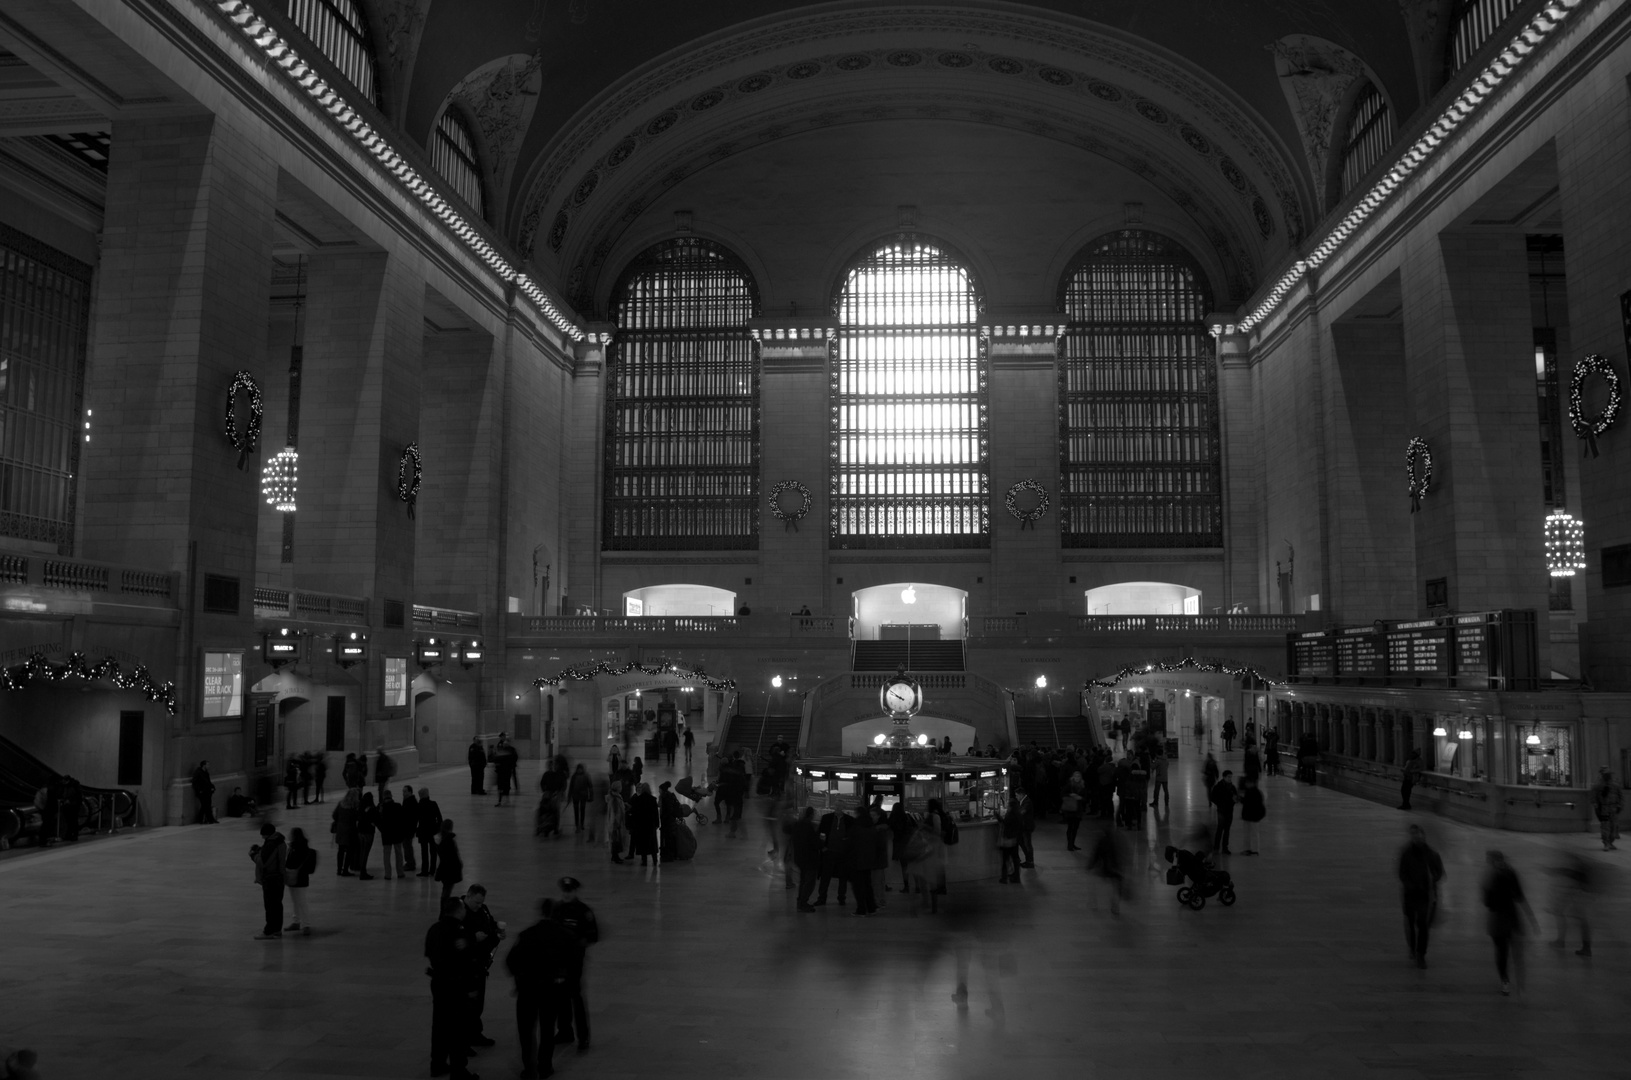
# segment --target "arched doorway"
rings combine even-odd
[[[1106,585],[1086,590],[1084,612],[1089,615],[1192,615],[1200,613],[1201,593],[1199,589],[1174,583],[1142,581],[1134,581]]]
[[[966,635],[967,592],[947,586],[909,582],[898,582],[855,590],[852,594],[852,637],[858,641],[885,640],[915,640],[919,641],[962,640]]]
[[[624,592],[624,615],[635,617],[669,617],[684,616],[701,617],[734,615],[737,610],[735,592],[711,586],[682,583],[675,583],[641,587]]]

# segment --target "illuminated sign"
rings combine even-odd
[[[262,655],[264,660],[276,667],[300,659],[300,638],[298,633],[293,633],[286,627],[275,633],[267,633],[263,639]]]
[[[424,642],[419,643],[416,647],[416,660],[423,667],[431,664],[443,662],[446,658],[446,645],[434,637]]]
[[[916,780],[934,780],[939,778],[937,774],[911,774],[911,779]]]
[[[407,657],[385,657],[384,662],[384,691],[382,705],[387,708],[407,706],[408,688]]]
[[[204,652],[204,675],[201,716],[205,718],[242,716],[243,707],[242,652]]]
[[[461,663],[467,667],[472,664],[482,662],[484,655],[484,649],[479,641],[472,640],[466,644],[458,646],[458,657]]]

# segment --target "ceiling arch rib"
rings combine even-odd
[[[1085,104],[1106,85],[1121,93],[1119,100],[1097,102],[1183,118],[1173,131],[1188,129],[1229,158],[1236,173],[1257,189],[1278,241],[1259,258],[1300,239],[1314,206],[1306,169],[1261,119],[1232,92],[1188,63],[1123,33],[1087,21],[1020,10],[929,7],[860,10],[832,5],[793,17],[777,16],[676,49],[610,88],[549,139],[516,192],[518,239],[546,263],[554,261],[539,238],[555,228],[562,201],[589,186],[586,203],[601,180],[595,168],[616,169],[667,137],[688,129],[689,105],[712,93],[720,96],[713,108],[736,108],[741,98],[848,77],[886,70],[908,77],[957,75],[990,93],[1003,81],[1026,84],[1031,91]]]

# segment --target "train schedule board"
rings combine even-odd
[[[1490,657],[1488,623],[1484,615],[1456,616],[1454,630],[1456,673],[1463,680],[1488,679],[1490,671]],[[1467,681],[1458,685],[1471,685]]]
[[[1323,631],[1301,634],[1293,642],[1293,664],[1295,672],[1300,676],[1330,676],[1335,674],[1335,659],[1333,645],[1330,635]]]
[[[206,651],[204,655],[201,712],[203,718],[237,717],[243,715],[243,679],[241,651],[225,652]]]
[[[1344,676],[1378,678],[1387,675],[1385,637],[1369,628],[1355,628],[1342,631],[1335,641],[1335,658],[1337,673]]]
[[[1418,678],[1448,677],[1450,673],[1450,628],[1437,619],[1396,623],[1387,633],[1387,660],[1390,673],[1395,676],[1414,676]]]

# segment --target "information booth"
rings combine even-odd
[[[879,796],[886,811],[902,800],[908,812],[921,817],[931,799],[939,799],[944,810],[958,821],[959,842],[946,848],[947,880],[953,882],[979,881],[997,876],[1001,867],[997,844],[1000,819],[1010,798],[1007,770],[996,759],[939,755],[928,749],[901,750],[880,748],[858,756],[804,759],[796,768],[794,780],[799,804],[815,807],[818,816],[834,810],[852,814]]]

